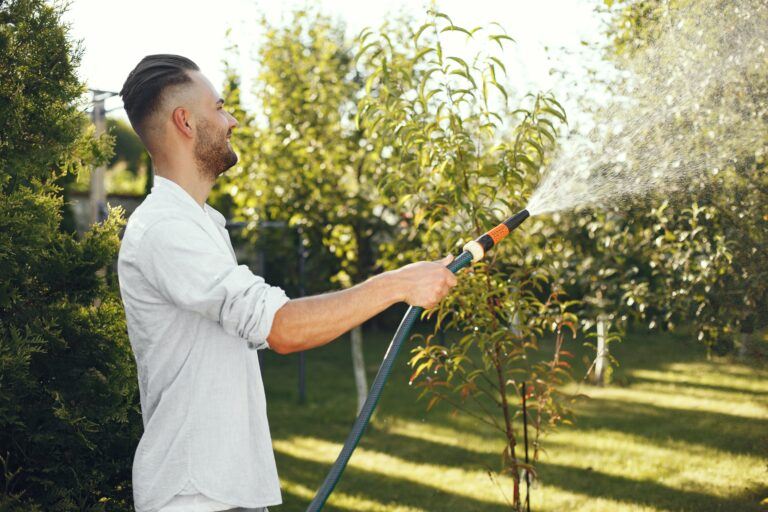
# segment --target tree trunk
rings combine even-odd
[[[361,411],[367,397],[368,389],[363,352],[363,339],[362,326],[358,326],[351,330],[351,346],[353,369],[357,391],[357,414]]]
[[[602,387],[607,384],[606,379],[609,366],[607,336],[608,324],[608,319],[604,314],[599,314],[597,321],[597,350],[595,366],[595,372],[594,376],[595,384]]]
[[[506,390],[506,378],[502,366],[501,350],[497,342],[495,349],[494,365],[497,371],[497,374],[501,406],[504,418],[507,441],[508,458],[509,468],[513,481],[513,507],[515,511],[521,511],[520,486],[520,473],[515,451],[516,447],[516,440],[513,427]]]
[[[736,340],[737,353],[737,357],[742,360],[748,359],[749,353],[750,334],[743,332],[735,332],[734,336]]]
[[[368,392],[368,387],[365,369],[363,346],[363,332],[362,325],[354,328],[351,332],[351,347],[353,370],[357,392],[357,413],[359,414],[367,398]],[[359,222],[353,225],[356,248],[356,264],[357,268],[355,274],[355,282],[361,282],[370,275],[373,259],[373,255],[370,243],[370,238],[366,236],[366,231],[364,225]],[[360,177],[358,172],[358,182]]]

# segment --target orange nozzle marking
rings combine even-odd
[[[506,237],[510,233],[509,229],[503,222],[495,227],[487,233],[492,239],[494,243],[494,245]]]

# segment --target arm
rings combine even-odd
[[[183,309],[195,312],[212,321],[219,323],[228,334],[253,342],[259,348],[265,348],[275,312],[289,300],[281,288],[268,285],[262,277],[255,275],[244,265],[237,265],[230,256],[216,249],[215,242],[207,231],[190,219],[178,218],[168,218],[160,221],[148,228],[140,243],[137,260],[140,269],[162,300]]]
[[[170,219],[159,221],[145,233],[139,248],[139,266],[149,282],[165,300],[183,309],[193,311],[220,324],[227,333],[256,343],[260,348],[268,346],[279,353],[288,353],[307,349],[327,343],[397,302],[403,301],[429,309],[437,305],[456,283],[456,277],[445,267],[452,260],[451,255],[438,262],[417,262],[379,275],[346,290],[289,301],[282,289],[267,284],[262,277],[256,276],[244,265],[237,266],[228,255],[212,249],[213,240],[203,228],[188,219]]]
[[[405,301],[412,305],[422,306],[428,309],[437,305],[456,283],[456,277],[445,267],[453,259],[449,256],[439,262],[422,262],[411,264],[400,269],[375,276],[349,289],[290,301],[281,307],[276,313],[268,339],[270,348],[284,354],[308,349],[325,344],[367,320],[397,302]]]

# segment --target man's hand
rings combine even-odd
[[[453,260],[453,256],[449,255],[442,259],[434,262],[423,261],[407,265],[393,272],[393,277],[398,279],[398,285],[402,291],[401,300],[413,306],[418,306],[428,309],[435,307],[449,293],[451,288],[457,284],[457,280],[454,274],[445,267]]]

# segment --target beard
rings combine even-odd
[[[227,132],[223,131],[220,132],[213,127],[211,123],[204,121],[200,123],[198,132],[199,136],[194,147],[194,157],[198,165],[199,172],[206,177],[214,180],[221,174],[236,164],[238,160],[238,156],[229,145],[227,142]]]

